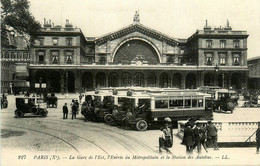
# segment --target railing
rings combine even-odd
[[[256,131],[258,126],[258,122],[229,122],[213,121],[213,123],[216,127],[218,130],[218,142],[248,142],[253,140],[251,139],[255,140],[255,134],[251,134]],[[187,121],[179,121],[178,124],[178,135],[182,137],[183,136],[184,126],[186,122]],[[204,121],[200,121],[200,122],[205,124],[208,122]]]

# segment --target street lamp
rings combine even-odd
[[[68,81],[69,83],[68,76],[68,72],[66,72],[66,96],[68,96]]]
[[[39,80],[40,86],[40,96],[41,98],[42,85],[42,78],[40,76]]]
[[[224,78],[225,76],[223,72],[222,74],[222,88],[224,88],[225,83],[224,82]]]

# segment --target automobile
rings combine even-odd
[[[96,91],[94,92],[88,92],[85,96],[85,101],[82,105],[81,109],[81,113],[85,118],[87,120],[98,121],[102,121],[106,119],[104,118],[107,114],[111,114],[112,113],[113,105],[112,97],[110,95],[112,94],[111,91],[106,91],[98,92],[100,91]]]
[[[57,108],[58,103],[58,99],[53,92],[52,94],[47,96],[46,98],[47,108]]]
[[[33,115],[37,115],[42,117],[46,117],[48,113],[47,109],[45,108],[47,107],[46,103],[44,103],[42,98],[35,96],[37,97],[32,96],[34,97],[16,97],[16,105],[15,116],[18,118],[22,118],[27,113],[29,113]]]
[[[213,99],[213,111],[230,111],[232,114],[234,109],[238,104],[238,102],[239,96],[237,92],[231,89],[223,89],[216,86],[207,86],[203,87],[200,87],[199,90],[200,92],[207,93],[211,95],[210,98]]]
[[[6,96],[8,95],[4,93],[2,94],[0,94],[1,102],[1,109],[9,107],[8,106],[8,101]]]

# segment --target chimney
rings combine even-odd
[[[232,28],[229,24],[229,20],[227,18],[226,28],[225,26],[224,30],[232,30]]]
[[[208,21],[206,19],[206,25],[204,26],[204,30],[211,30],[211,28],[212,27],[208,26]]]

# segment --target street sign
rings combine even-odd
[[[40,84],[39,83],[35,83],[35,88],[40,88]]]
[[[46,83],[42,83],[42,88],[46,88]]]

